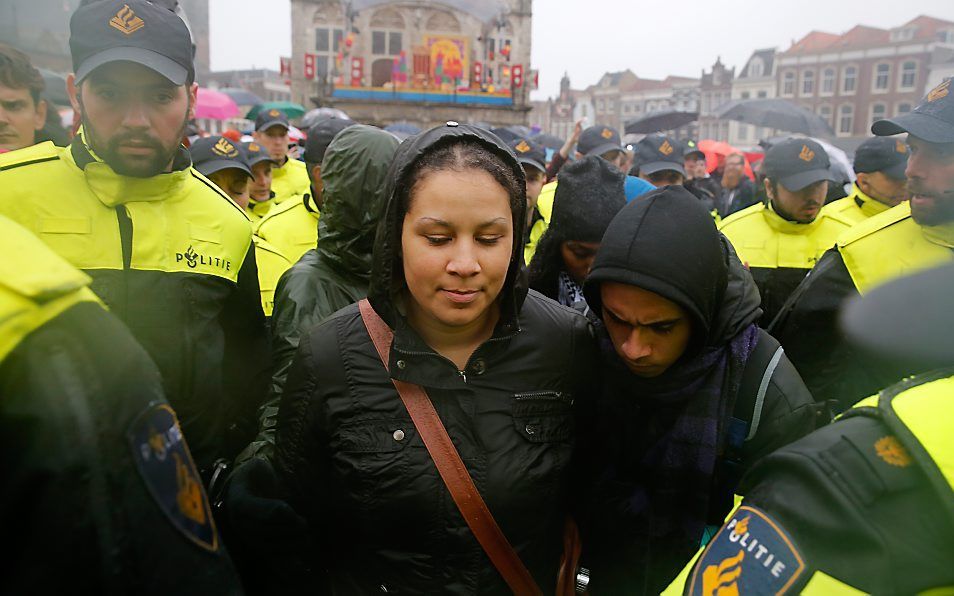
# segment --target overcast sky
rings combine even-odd
[[[814,28],[839,34],[858,24],[887,28],[897,26],[921,14],[954,21],[954,0],[602,0],[534,0],[532,66],[540,71],[540,89],[532,96],[538,100],[557,94],[561,77],[566,70],[575,89],[595,83],[603,72],[629,68],[641,78],[663,78],[669,74],[697,77],[720,56],[727,66],[741,68],[754,48],[776,47],[782,50]],[[278,69],[279,57],[291,53],[289,0],[210,0],[211,60],[213,70],[259,67]]]

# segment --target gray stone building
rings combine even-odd
[[[292,99],[308,107],[336,106],[358,120],[383,125],[397,121],[408,121],[423,127],[446,121],[485,122],[496,125],[526,124],[531,106],[528,96],[531,84],[531,0],[337,0],[291,0],[292,39],[291,84]]]

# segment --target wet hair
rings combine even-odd
[[[31,63],[27,55],[8,45],[0,43],[0,85],[13,89],[28,89],[35,105],[39,103],[41,94],[45,88],[45,83],[40,73]]]
[[[458,172],[471,169],[483,171],[489,174],[507,191],[510,201],[511,212],[515,214],[524,211],[525,207],[521,203],[526,201],[525,181],[518,179],[512,167],[506,164],[502,158],[477,141],[452,137],[446,142],[439,142],[430,147],[416,161],[408,172],[405,184],[401,185],[398,198],[399,225],[410,208],[413,192],[417,185],[430,173],[449,170]],[[514,219],[515,232],[519,229],[518,222]]]

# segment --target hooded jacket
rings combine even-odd
[[[762,456],[814,430],[816,405],[795,370],[782,353],[769,377],[759,415],[755,415],[756,394],[779,345],[765,332],[752,327],[761,314],[759,292],[725,237],[716,233],[710,217],[687,190],[667,186],[643,197],[620,212],[607,231],[584,290],[590,308],[601,315],[600,284],[607,281],[632,285],[654,292],[681,306],[693,320],[693,333],[685,355],[656,379],[637,378],[621,361],[602,325],[598,325],[602,354],[602,394],[597,405],[596,436],[602,439],[595,449],[606,456],[593,498],[583,543],[589,554],[583,560],[592,567],[592,593],[657,594],[670,583],[691,557],[702,538],[702,525],[720,523],[731,508],[733,493],[743,471]],[[651,477],[668,470],[666,461],[648,461],[650,453],[673,454],[662,447],[680,419],[712,412],[715,417],[713,445],[699,450],[700,457],[716,456],[711,473],[703,476],[672,476],[687,483],[672,486]],[[713,367],[728,366],[718,385],[705,384],[712,369],[698,366],[695,362],[723,346],[730,350],[754,333],[755,345],[734,370],[731,357]],[[701,519],[683,518],[677,528],[699,521],[699,535],[687,540],[680,530],[662,531],[661,524],[680,519],[684,512],[667,510],[671,503],[706,503]],[[718,408],[694,404],[703,391],[710,393],[709,402],[724,404]],[[694,501],[684,497],[687,490],[703,491]],[[695,444],[685,443],[682,450],[697,449]],[[699,424],[700,435],[710,428]],[[709,483],[700,488],[696,481]]]
[[[129,329],[159,367],[167,397],[176,409],[200,469],[207,473],[217,457],[233,457],[255,434],[257,410],[266,394],[269,353],[250,224],[240,208],[195,169],[185,148],[178,149],[171,171],[147,178],[122,177],[97,158],[78,134],[68,148],[59,148],[47,143],[0,156],[0,212],[32,231],[49,247],[92,278],[92,290]]]
[[[477,594],[504,594],[510,592],[458,512],[392,383],[392,378],[423,385],[493,516],[545,594],[553,592],[562,546],[563,525],[569,509],[578,411],[589,400],[589,373],[595,364],[592,333],[585,317],[527,290],[522,282],[521,242],[515,240],[507,275],[499,297],[500,317],[491,337],[477,348],[463,370],[432,350],[408,324],[398,305],[404,285],[398,252],[403,214],[398,206],[415,162],[427,151],[461,138],[478,143],[502,158],[523,186],[523,171],[506,145],[490,132],[451,122],[406,141],[395,156],[388,182],[388,205],[377,236],[369,302],[394,331],[388,375],[375,350],[355,304],[341,310],[303,337],[280,405],[275,460],[295,510],[306,519],[320,554],[313,567],[325,569],[333,593],[350,594],[379,592]],[[514,239],[522,238],[525,202],[521,197],[513,211]]]
[[[388,167],[398,143],[392,135],[372,126],[356,125],[337,135],[328,148],[323,162],[324,204],[318,227],[319,245],[307,252],[281,277],[275,290],[271,322],[273,350],[273,373],[269,396],[261,410],[259,436],[238,458],[242,462],[255,453],[268,457],[273,445],[275,416],[287,373],[302,334],[338,310],[365,297],[368,292],[375,232],[384,207]]]

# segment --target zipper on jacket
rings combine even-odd
[[[458,372],[460,376],[465,384],[467,383],[467,378],[465,372],[462,370],[458,370]]]
[[[117,205],[115,209],[117,216],[119,230],[121,241],[121,245],[123,264],[123,269],[128,270],[131,266],[133,231],[133,225],[128,213],[124,205]]]

